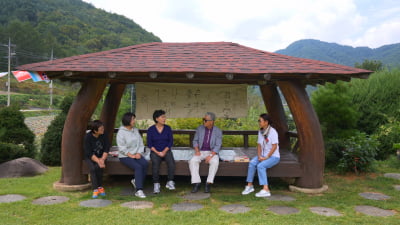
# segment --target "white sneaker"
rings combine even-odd
[[[142,198],[146,198],[146,197],[143,191],[142,190],[138,190],[135,194],[136,197]]]
[[[171,180],[172,181],[168,181],[166,185],[166,188],[170,190],[175,190],[175,182]]]
[[[254,188],[255,187],[246,185],[244,190],[242,191],[242,195],[246,195],[252,192],[254,192]]]
[[[135,179],[133,179],[131,180],[131,184],[132,184],[134,189],[136,189]]]
[[[160,193],[160,183],[154,183],[154,188],[153,193],[156,194]]]
[[[254,195],[257,197],[267,197],[271,196],[271,193],[268,191],[266,191],[263,189]]]

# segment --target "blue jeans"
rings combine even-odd
[[[144,182],[147,172],[148,162],[142,157],[139,159],[134,159],[129,157],[125,157],[123,158],[119,158],[120,162],[122,163],[133,170],[134,170],[134,177],[137,190],[138,189],[143,189]]]
[[[249,162],[247,179],[245,180],[248,182],[253,182],[256,170],[257,170],[259,182],[260,185],[268,185],[267,173],[267,169],[272,167],[279,163],[280,159],[281,158],[275,157],[271,157],[261,162],[258,160],[258,156],[252,158],[250,162]]]

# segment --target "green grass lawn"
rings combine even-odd
[[[245,177],[229,178],[217,177],[212,190],[211,198],[191,201],[180,198],[191,190],[190,177],[177,177],[176,183],[177,191],[169,191],[163,188],[160,195],[150,195],[144,200],[153,202],[155,206],[151,209],[131,209],[119,206],[124,202],[143,200],[132,196],[121,196],[121,190],[129,186],[130,176],[121,176],[105,177],[105,187],[108,195],[102,198],[111,200],[112,204],[108,206],[99,208],[89,208],[80,206],[79,202],[91,199],[91,194],[89,190],[84,192],[58,192],[52,188],[53,183],[59,179],[61,169],[57,167],[51,167],[46,174],[33,177],[5,179],[0,179],[0,195],[11,194],[20,194],[26,196],[26,200],[10,203],[0,203],[0,224],[207,224],[211,225],[218,224],[399,224],[400,218],[400,192],[392,186],[399,185],[400,181],[383,177],[381,172],[400,172],[398,169],[386,167],[382,163],[380,173],[366,174],[358,176],[352,175],[339,175],[329,172],[325,174],[325,183],[330,187],[326,193],[314,195],[290,192],[287,184],[278,179],[270,179],[272,194],[281,194],[295,197],[296,201],[273,201],[261,198],[257,198],[252,194],[242,197],[241,192],[245,183]],[[396,215],[387,217],[375,217],[357,213],[354,208],[358,205],[368,205],[395,211]],[[32,201],[41,197],[59,195],[70,197],[69,201],[60,204],[50,205],[33,205]],[[187,212],[177,212],[172,210],[172,204],[185,202],[193,202],[201,204],[205,207],[197,211]],[[327,217],[312,213],[308,208],[317,206],[332,208],[344,215],[339,217]],[[231,214],[219,209],[220,207],[229,204],[242,204],[252,209],[248,212],[241,214]],[[273,205],[294,207],[300,210],[298,214],[284,215],[278,215],[266,209]],[[391,196],[390,200],[380,201],[364,199],[357,194],[363,192],[378,192]],[[151,178],[147,177],[146,187],[151,187]],[[166,184],[162,183],[162,188]]]

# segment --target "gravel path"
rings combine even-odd
[[[31,131],[33,131],[36,137],[40,137],[39,138],[43,136],[51,122],[55,117],[54,115],[50,116],[45,116],[29,117],[25,118],[25,123]]]

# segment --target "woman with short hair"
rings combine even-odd
[[[155,110],[153,114],[153,119],[156,124],[148,128],[147,135],[147,144],[151,151],[150,156],[152,163],[152,172],[154,187],[154,193],[160,193],[160,185],[159,170],[162,159],[166,161],[168,169],[168,180],[166,184],[166,188],[170,190],[175,190],[174,174],[175,172],[175,160],[171,150],[173,143],[173,136],[171,127],[165,124],[166,122],[166,112],[163,110]]]
[[[88,166],[90,173],[90,178],[92,185],[93,191],[92,198],[97,198],[99,195],[104,196],[106,195],[105,190],[102,185],[103,177],[103,171],[105,167],[105,161],[107,158],[110,146],[109,139],[108,141],[107,135],[104,135],[104,127],[103,123],[99,120],[95,120],[90,122],[88,127],[90,131],[85,135],[84,142],[84,159]]]
[[[144,182],[147,172],[148,163],[144,156],[144,147],[143,140],[137,128],[135,128],[135,121],[136,117],[134,113],[128,112],[123,115],[122,120],[122,125],[119,129],[117,135],[117,143],[119,152],[118,155],[120,162],[133,170],[134,170],[134,176],[131,182],[136,191],[134,195],[140,198],[145,198],[146,196],[143,191]]]

